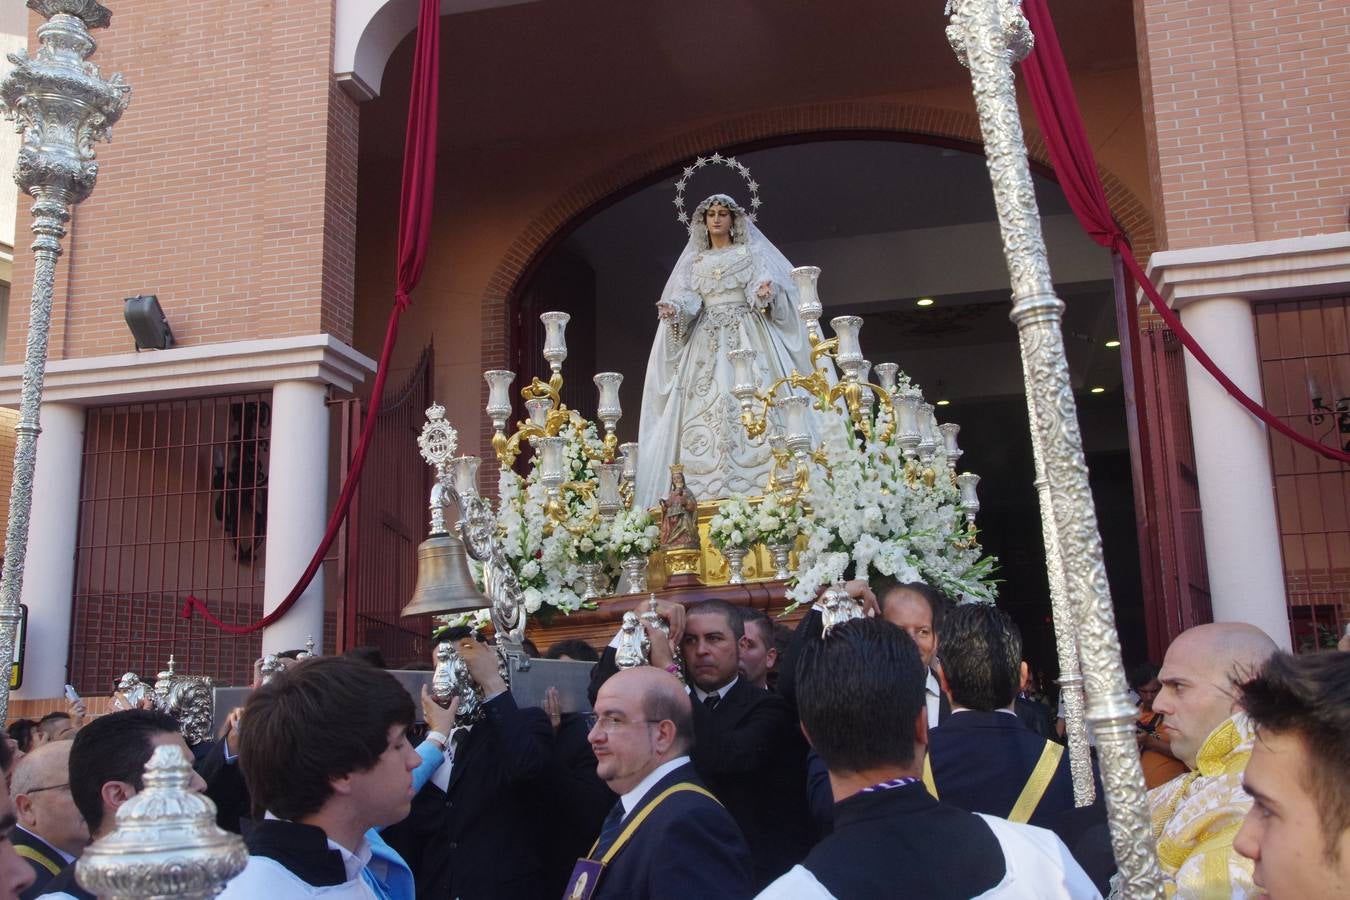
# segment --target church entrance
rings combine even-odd
[[[872,363],[895,362],[938,404],[938,421],[961,424],[962,468],[980,474],[982,544],[1001,561],[999,603],[1018,619],[1033,667],[1053,678],[1056,663],[1018,347],[988,174],[979,148],[902,134],[790,136],[743,147],[720,147],[749,167],[762,202],[756,224],[794,265],[819,265],[823,324],[836,315],[861,315],[863,353]],[[512,299],[511,369],[530,375],[540,370],[538,312],[555,308],[569,312],[569,403],[593,417],[595,397],[588,375],[600,371],[623,372],[621,440],[636,440],[644,374],[657,323],[655,305],[687,237],[673,203],[682,165],[613,195],[569,223],[562,237],[537,257]],[[1110,258],[1083,234],[1053,179],[1038,177],[1037,194],[1057,289],[1066,304],[1063,329],[1126,662],[1143,658],[1146,648],[1133,498]],[[723,191],[747,206],[751,199],[745,180],[729,169],[711,166],[688,179],[685,201],[690,210],[706,196]]]

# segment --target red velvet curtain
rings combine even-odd
[[[439,88],[439,0],[421,0],[413,65],[401,190],[397,253],[397,279],[395,295],[361,436],[352,458],[348,474],[320,544],[297,583],[275,609],[253,624],[237,625],[223,622],[197,597],[188,595],[181,615],[190,619],[194,609],[223,631],[240,635],[257,631],[279,620],[289,611],[314,578],[348,514],[366,461],[398,331],[399,321],[424,270],[430,236],[435,187]]]
[[[1022,71],[1059,183],[1079,221],[1093,240],[1117,253],[1136,283],[1142,288],[1156,312],[1176,334],[1188,351],[1233,398],[1267,425],[1293,441],[1329,459],[1350,464],[1350,454],[1302,434],[1261,406],[1234,384],[1187,331],[1178,316],[1168,306],[1134,258],[1126,235],[1111,215],[1047,5],[1046,0],[1023,0],[1023,9],[1035,36],[1035,49],[1022,64]]]

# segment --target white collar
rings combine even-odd
[[[632,789],[620,796],[620,801],[623,805],[625,817],[631,813],[656,783],[672,771],[690,761],[690,756],[682,755],[666,762],[655,768]]]
[[[327,842],[329,849],[338,851],[342,858],[348,882],[360,879],[363,871],[372,858],[372,850],[368,840],[363,836],[354,853],[329,838]]]
[[[331,839],[327,837],[327,845],[329,849],[338,851],[343,861],[348,882],[360,878],[363,870],[372,858],[373,854],[369,841],[363,835],[354,853]],[[282,820],[269,811],[265,811],[263,818],[280,821],[292,821]]]
[[[1017,718],[1017,714],[1014,709],[1005,707],[1003,708],[999,708],[992,711],[1003,713]],[[973,711],[969,708],[953,705],[951,709],[952,714],[968,711]]]
[[[928,694],[937,697],[940,693],[940,686],[937,677],[930,668],[927,672],[925,687]]]
[[[710,692],[706,692],[691,683],[691,691],[699,702],[703,702],[710,694],[714,693],[718,695],[720,699],[725,699],[726,695],[736,684],[739,680],[739,673],[728,683],[715,691]]]

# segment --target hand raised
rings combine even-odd
[[[466,664],[472,677],[482,689],[485,695],[489,696],[506,690],[507,686],[499,671],[497,655],[493,648],[470,637],[466,637],[457,642],[457,651]]]
[[[424,718],[430,731],[436,731],[448,736],[453,728],[460,702],[458,697],[453,697],[447,706],[443,706],[431,695],[428,685],[424,684],[421,690],[421,702]]]

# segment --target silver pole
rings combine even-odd
[[[1162,876],[1156,856],[1139,757],[1133,736],[1135,711],[1129,701],[1121,656],[1060,324],[1063,304],[1054,293],[1015,95],[1012,64],[1029,54],[1033,39],[1017,0],[950,0],[948,36],[959,59],[969,67],[1013,292],[1012,319],[1018,328],[1034,447],[1041,451],[1050,515],[1078,639],[1088,707],[1087,718],[1095,736],[1102,769],[1114,851],[1122,880],[1123,897],[1163,898]]]
[[[126,107],[130,90],[118,74],[101,80],[97,66],[87,61],[97,47],[87,29],[108,26],[111,13],[95,0],[28,0],[27,6],[49,20],[38,28],[39,48],[35,57],[13,55],[16,67],[0,84],[0,112],[14,121],[23,136],[14,178],[21,189],[34,197],[33,222],[35,265],[6,539],[3,577],[0,581],[0,662],[7,666],[14,655],[15,629],[20,616],[20,599],[28,537],[43,382],[48,349],[55,269],[73,207],[92,193],[97,177],[94,144],[109,137],[110,130]],[[9,677],[0,683],[0,721],[8,715]]]

